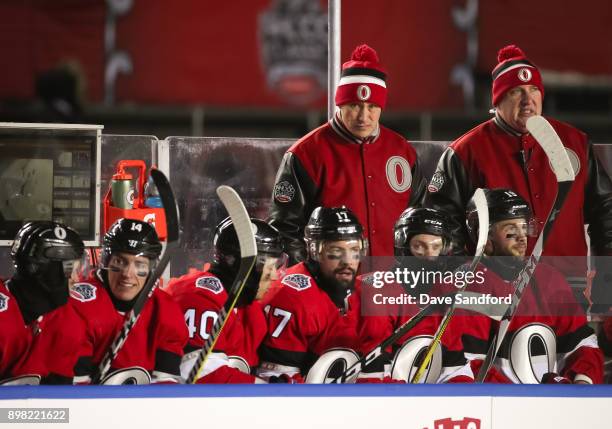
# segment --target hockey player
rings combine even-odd
[[[222,331],[213,351],[207,361],[198,383],[252,383],[262,381],[249,373],[252,368],[256,368],[259,363],[257,350],[267,331],[267,326],[262,299],[268,292],[271,283],[278,278],[278,272],[283,270],[286,262],[286,256],[283,252],[281,238],[277,230],[262,220],[251,218],[257,246],[257,258],[256,265],[250,274],[235,308]],[[189,339],[181,367],[182,376],[186,379],[192,369],[199,352],[208,338],[215,322],[228,297],[226,290],[232,286],[239,270],[240,262],[240,246],[232,220],[228,218],[217,225],[213,241],[214,251],[214,261],[209,271],[203,271],[183,276],[168,286],[168,290],[182,309],[189,331]],[[231,364],[237,360],[244,362],[243,371],[236,368]]]
[[[588,325],[584,313],[576,301],[566,280],[556,269],[543,262],[539,262],[529,283],[525,289],[496,360],[487,380],[517,383],[565,383],[602,383],[603,358],[593,331]],[[484,282],[470,289],[484,295],[489,294],[498,297],[511,297],[514,291],[513,282],[526,263],[527,236],[530,232],[532,214],[527,202],[513,191],[504,189],[486,190],[485,191],[488,200],[490,228],[481,269],[484,275]],[[465,353],[473,359],[472,365],[476,374],[486,354],[492,334],[498,329],[498,322],[488,316],[476,313],[462,315],[458,313],[451,323],[461,323]],[[475,237],[479,227],[474,203],[470,201],[466,215],[471,236]]]
[[[13,368],[18,361],[25,355],[31,339],[30,337],[31,333],[27,328],[22,316],[17,302],[4,283],[0,279],[0,324],[3,328],[0,332],[0,383],[14,375]]]
[[[268,315],[268,332],[260,351],[261,364],[257,374],[265,379],[290,381],[301,379],[320,354],[333,347],[347,347],[355,349],[357,344],[357,318],[356,303],[353,294],[355,279],[362,258],[367,251],[367,242],[363,235],[363,229],[356,216],[347,208],[331,208],[319,207],[314,210],[305,228],[305,239],[308,252],[308,260],[289,268],[281,281],[282,287],[271,300]]]
[[[69,303],[69,284],[77,280],[83,261],[84,245],[77,232],[63,224],[47,221],[27,222],[18,232],[11,249],[11,255],[15,264],[16,272],[4,285],[0,281],[0,316],[3,320],[0,335],[0,379],[10,376],[32,375],[42,378],[42,384],[71,383],[77,361],[76,355],[81,343],[86,340],[86,324]]]
[[[498,63],[493,71],[492,102],[495,114],[493,118],[471,130],[452,143],[442,156],[428,187],[426,206],[444,210],[458,222],[452,237],[461,250],[467,237],[464,225],[465,208],[476,188],[510,188],[527,201],[533,210],[534,219],[541,227],[546,219],[555,199],[556,180],[546,155],[526,128],[527,118],[542,113],[544,88],[539,70],[518,47],[511,45],[499,50]],[[595,155],[586,135],[570,125],[548,118],[564,145],[574,168],[576,179],[545,245],[544,255],[557,256],[587,256],[584,225],[588,223],[592,250],[599,255],[609,255],[612,251],[612,183]],[[585,278],[586,258],[564,258],[563,273],[569,276]],[[594,282],[598,287],[604,279],[599,270]],[[577,283],[578,291],[586,284],[582,281]],[[612,306],[612,284],[608,301]],[[535,243],[528,242],[528,254]]]
[[[430,294],[434,279],[425,278],[417,284],[403,281],[385,284],[383,288],[373,287],[372,274],[361,276],[361,302],[362,316],[359,323],[360,352],[365,355],[379,345],[397,329],[420,311],[418,297]],[[402,213],[394,226],[394,251],[396,258],[396,265],[388,271],[394,272],[396,268],[417,273],[431,274],[445,270],[445,260],[451,248],[451,221],[442,211],[426,208],[409,208]],[[424,319],[397,341],[392,350],[385,350],[383,356],[363,370],[357,382],[392,381],[388,365],[391,358],[404,343],[411,338],[424,335],[434,336],[441,318],[439,314],[433,314]],[[449,331],[443,339],[442,370],[438,382],[473,382],[473,375],[462,352],[460,338]],[[376,294],[395,298],[405,294],[415,298],[413,303],[374,305]]]
[[[154,228],[146,222],[130,219],[118,219],[104,236],[101,260],[103,266],[86,281],[73,285],[71,295],[77,302],[78,311],[95,327],[96,337],[92,343],[105,346],[92,348],[83,352],[81,361],[82,381],[92,374],[123,324],[125,315],[131,309],[153,271],[162,247]],[[179,367],[187,337],[187,330],[179,307],[165,291],[155,288],[143,308],[125,343],[111,365],[111,371],[118,371],[108,377],[115,376],[114,380],[134,378],[146,383],[150,374],[152,382],[174,382],[179,380],[180,374]],[[142,369],[146,370],[144,380]],[[110,385],[116,382],[106,380]]]
[[[271,224],[278,228],[284,238],[292,263],[303,261],[306,256],[303,240],[304,228],[313,209],[318,206],[332,207],[344,205],[352,211],[363,226],[365,238],[370,239],[372,256],[393,256],[393,242],[388,232],[392,230],[394,220],[409,206],[419,205],[425,193],[425,181],[420,170],[415,150],[403,137],[379,124],[381,113],[385,107],[387,95],[386,75],[375,51],[367,45],[361,45],[354,50],[349,61],[343,64],[341,77],[335,95],[335,102],[339,110],[330,121],[303,137],[287,151],[278,170],[271,203]]]

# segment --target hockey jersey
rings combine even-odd
[[[359,314],[358,298],[352,293],[347,300],[348,308],[342,310],[336,306],[327,293],[319,287],[316,280],[303,262],[289,268],[281,280],[282,286],[271,301],[268,313],[268,332],[262,346],[260,355],[262,362],[259,372],[263,376],[283,374],[293,375],[299,373],[305,375],[315,359],[329,349],[339,347],[357,349],[358,345],[357,327]]]
[[[372,287],[371,275],[365,275],[358,278],[361,287],[357,288],[359,299],[363,310],[359,319],[359,350],[362,355],[366,355],[393,334],[395,330],[407,323],[422,310],[416,303],[416,294],[407,290],[397,283],[386,283],[383,288]],[[437,380],[439,382],[472,382],[474,377],[472,372],[463,353],[460,332],[456,332],[456,325],[451,324],[446,330],[441,340],[442,360],[442,369]],[[384,356],[362,371],[361,377],[387,377],[386,366],[399,348],[409,340],[420,337],[434,337],[443,316],[442,312],[438,309],[424,318],[415,326],[401,337],[390,347],[384,350]],[[382,301],[383,296],[389,298],[394,298],[392,302]],[[412,296],[414,301],[408,302],[408,296]],[[406,297],[403,301],[396,298]]]
[[[228,319],[206,364],[198,383],[253,383],[257,378],[232,367],[229,359],[242,359],[251,368],[255,368],[259,362],[257,350],[267,331],[267,324],[262,306],[257,300],[250,304],[234,309]],[[168,286],[168,291],[181,308],[189,331],[189,338],[185,351],[182,368],[183,377],[187,376],[193,365],[195,358],[209,336],[216,320],[227,299],[227,294],[220,279],[211,273],[206,271],[189,274],[181,277]]]
[[[0,279],[0,326],[3,326],[0,330],[0,381],[15,376],[14,370],[14,366],[25,356],[31,341],[31,332],[26,326],[17,303],[15,299],[3,282]]]
[[[179,367],[184,347],[187,341],[187,330],[181,312],[177,305],[165,291],[156,288],[148,299],[126,341],[111,365],[111,371],[132,367],[141,367],[150,373],[154,381],[164,381],[180,375]],[[71,289],[71,296],[77,310],[91,325],[92,338],[84,346],[81,356],[87,357],[94,365],[98,365],[124,323],[125,315],[115,308],[107,290],[98,275],[94,275],[85,282],[74,284]]]
[[[575,299],[568,284],[561,273],[547,264],[540,262],[523,294],[494,363],[494,369],[486,380],[492,382],[539,383],[545,373],[557,373],[571,380],[581,379],[593,383],[601,383],[603,376],[603,357],[594,332],[588,325],[585,314]],[[454,328],[463,331],[462,338],[466,356],[472,361],[475,374],[488,350],[490,338],[498,330],[500,314],[485,315],[464,310],[459,310],[451,323],[461,325]],[[478,267],[484,273],[484,282],[480,285],[472,285],[468,288],[481,294],[499,297],[512,297],[514,286],[484,264]]]

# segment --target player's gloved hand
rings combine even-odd
[[[303,384],[304,380],[301,374],[297,373],[290,377],[288,374],[281,374],[278,376],[272,376],[268,379],[268,383],[275,384],[275,383],[294,384]]]
[[[545,374],[544,374],[541,381],[541,384],[572,384],[571,380],[556,373],[550,372]]]

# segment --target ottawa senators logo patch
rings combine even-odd
[[[310,287],[311,285],[310,277],[303,274],[291,274],[284,277],[281,283],[287,286],[299,291],[304,290]]]
[[[96,299],[96,287],[89,283],[75,283],[70,289],[70,296],[75,299],[79,301],[84,302],[92,301]]]
[[[209,276],[204,276],[206,277],[201,277],[197,279],[195,283],[196,287],[209,290],[215,294],[220,294],[223,290],[223,286],[221,282],[218,278]]]

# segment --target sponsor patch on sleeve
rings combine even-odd
[[[84,302],[92,301],[96,299],[96,287],[89,283],[75,283],[70,289],[70,296],[75,299],[79,301]]]
[[[311,285],[311,279],[309,276],[302,274],[290,274],[285,276],[281,282],[282,284],[292,288],[298,291],[308,289]]]
[[[432,193],[438,192],[442,187],[443,186],[445,181],[444,177],[444,173],[440,171],[436,171],[438,172],[435,172],[428,186],[428,191]]]
[[[295,188],[290,182],[286,181],[281,181],[275,185],[273,195],[274,193],[274,199],[280,203],[288,203],[292,201],[294,197],[295,193]]]
[[[205,276],[197,279],[195,283],[196,287],[209,290],[215,294],[220,294],[223,290],[223,286],[221,282],[218,278],[210,276]]]
[[[2,293],[0,293],[0,312],[6,311],[8,308],[8,303],[9,297],[6,295]]]

